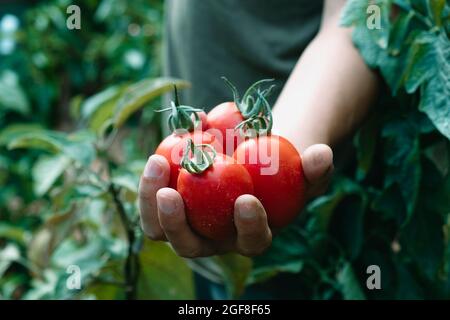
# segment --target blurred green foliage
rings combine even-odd
[[[248,286],[266,282],[281,274],[295,274],[297,287],[283,289],[303,298],[324,299],[449,298],[450,164],[449,121],[450,6],[443,0],[379,0],[369,2],[380,6],[382,29],[367,29],[367,0],[350,0],[341,22],[354,27],[354,41],[367,63],[378,70],[386,82],[386,89],[372,115],[354,138],[352,150],[343,150],[350,158],[349,165],[339,170],[328,193],[311,202],[296,223],[280,233],[267,253],[252,260],[233,254],[201,259],[195,263],[178,258],[166,244],[145,240],[140,229],[136,201],[138,180],[148,155],[161,139],[159,119],[153,107],[160,105],[158,97],[176,83],[181,88],[188,85],[180,80],[159,78],[162,5],[160,0],[126,1],[122,0],[78,1],[82,14],[82,30],[68,30],[65,23],[68,0],[14,2],[0,10],[0,205],[0,299],[121,299],[126,298],[171,299],[195,297],[191,267],[212,281],[224,284],[229,297],[239,297]],[[381,266],[382,290],[368,290],[366,267],[373,264]],[[66,285],[71,275],[66,268],[76,264],[82,271],[81,290],[71,290]]]
[[[76,2],[81,9],[81,30],[68,30],[66,26],[66,9],[72,1],[16,2],[0,9],[0,186],[0,299],[127,298],[193,298],[192,274],[188,266],[165,245],[145,241],[141,235],[135,202],[139,175],[148,156],[160,139],[159,119],[147,105],[159,105],[158,97],[175,83],[182,87],[186,84],[177,80],[157,78],[160,73],[160,46],[162,22],[162,2],[158,0],[132,1],[112,0]],[[65,285],[71,275],[69,265],[77,265],[82,273],[81,290],[71,290]]]

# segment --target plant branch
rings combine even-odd
[[[133,225],[129,220],[122,202],[119,196],[119,191],[112,182],[109,186],[109,191],[112,197],[118,213],[126,232],[128,241],[128,252],[127,257],[125,263],[124,273],[125,283],[125,292],[127,300],[136,300],[136,295],[137,283],[140,269],[139,256],[134,252],[133,247],[135,243],[136,238]]]

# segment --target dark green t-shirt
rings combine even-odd
[[[255,81],[265,78],[276,78],[276,92],[270,97],[273,104],[304,49],[316,34],[320,24],[323,2],[311,0],[166,0],[166,29],[164,49],[164,75],[185,79],[191,82],[193,88],[179,92],[183,103],[209,110],[219,103],[232,100],[232,94],[220,77],[225,76],[236,85],[241,94]],[[286,274],[277,277],[268,282],[248,288],[243,298],[302,298],[301,292],[298,288],[295,275]],[[206,281],[201,277],[196,276],[197,292],[199,298],[225,298],[223,287]]]
[[[318,31],[321,18],[322,1],[300,0],[166,0],[166,29],[164,51],[164,75],[182,78],[192,83],[192,89],[182,91],[183,103],[189,104],[209,110],[221,102],[231,100],[232,94],[220,77],[225,76],[236,85],[241,94],[251,83],[264,78],[276,78],[277,89],[271,98],[274,102],[304,49]]]

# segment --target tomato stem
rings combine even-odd
[[[195,174],[199,174],[207,170],[213,164],[217,154],[216,150],[211,145],[207,144],[201,144],[195,145],[192,139],[187,139],[187,144],[180,164],[182,168],[186,169],[190,173]],[[189,155],[193,154],[192,159]],[[209,149],[209,152],[203,149]],[[210,151],[212,154],[211,156]]]
[[[261,99],[261,97],[267,98],[271,94],[273,89],[276,85],[271,85],[268,89],[260,90],[261,84],[274,81],[274,79],[263,79],[256,82],[249,87],[244,94],[241,100],[237,88],[225,77],[221,77],[224,81],[230,88],[233,94],[234,101],[238,109],[241,113],[244,119],[248,119],[261,113],[264,107],[264,103]],[[258,96],[255,98],[254,93]]]
[[[271,91],[273,89],[273,85],[271,87],[263,91],[257,90],[256,93],[257,97],[258,107],[257,114],[256,112],[236,126],[234,130],[239,130],[241,136],[251,138],[257,136],[257,135],[270,134],[273,126],[273,122],[272,111],[269,103],[266,98],[264,91]]]
[[[204,110],[190,106],[184,105],[180,105],[179,101],[178,92],[176,87],[174,84],[174,88],[175,102],[171,100],[171,106],[169,107],[158,110],[155,111],[158,112],[172,111],[167,120],[169,127],[172,132],[176,132],[182,130],[193,131],[199,124],[201,120],[197,112],[201,112]],[[193,115],[194,119],[190,116]]]

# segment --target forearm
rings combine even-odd
[[[304,52],[287,82],[274,108],[274,133],[287,137],[302,152],[308,146],[318,143],[323,143],[333,146],[342,139],[350,135],[360,124],[367,114],[377,94],[378,80],[376,74],[367,67],[351,40],[351,31],[337,26],[338,14],[331,18]]]

